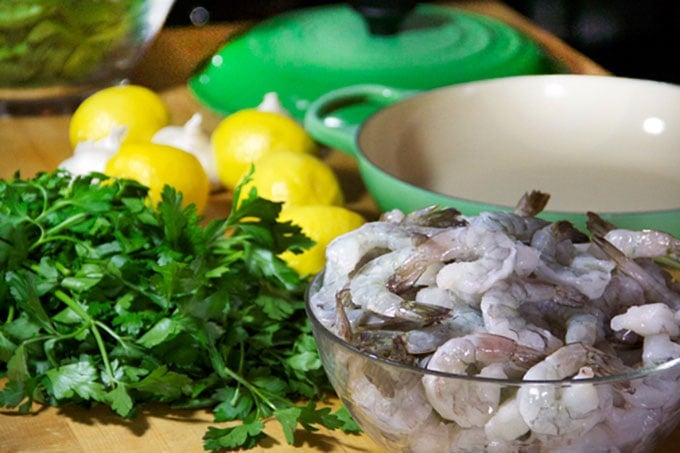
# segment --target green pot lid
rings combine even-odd
[[[295,118],[302,119],[308,105],[322,95],[332,90],[355,84],[374,83],[402,89],[425,90],[457,83],[489,78],[550,72],[547,58],[537,44],[506,24],[484,16],[452,8],[421,4],[403,19],[397,33],[389,35],[376,35],[371,33],[362,15],[348,5],[337,5],[304,9],[273,17],[260,23],[224,46],[189,79],[189,89],[203,103],[220,114],[228,114],[240,109],[258,106],[267,92],[276,92],[282,104]]]

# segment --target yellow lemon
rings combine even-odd
[[[278,220],[282,222],[289,221],[301,228],[303,233],[315,241],[315,245],[300,254],[296,254],[290,251],[286,251],[279,255],[287,264],[301,275],[305,276],[317,273],[322,270],[325,263],[325,251],[328,244],[335,238],[359,227],[365,223],[365,219],[359,214],[344,207],[323,205],[311,205],[292,207],[281,211]]]
[[[314,154],[318,149],[317,145],[308,133],[294,120],[280,113],[262,111],[255,109],[242,109],[228,116],[219,123],[211,135],[211,140],[218,174],[225,187],[232,189],[236,186],[241,176],[250,166],[254,162],[263,156],[276,151],[285,150],[294,152]]]
[[[105,88],[94,93],[85,99],[75,110],[69,125],[69,135],[72,146],[82,141],[100,140],[110,134],[112,127],[118,125],[126,126],[127,130],[124,137],[123,142],[148,142],[156,131],[169,124],[170,118],[169,109],[162,99],[153,91],[145,87],[137,85],[120,85]]]
[[[307,205],[344,205],[344,196],[337,177],[330,166],[320,159],[313,155],[289,151],[279,151],[261,157],[255,164],[251,179],[243,184],[241,189],[243,194],[247,194],[254,187],[260,197],[273,201],[282,202],[284,209],[292,206]]]
[[[133,179],[149,187],[149,195],[151,202],[155,205],[161,198],[162,189],[167,184],[182,193],[184,205],[194,203],[199,213],[203,211],[207,203],[209,192],[209,182],[208,177],[202,165],[196,156],[180,149],[166,145],[147,143],[130,143],[122,145],[120,149],[107,163],[105,173],[110,176]]]

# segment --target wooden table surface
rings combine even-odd
[[[147,407],[135,420],[122,420],[105,408],[85,409],[76,407],[48,408],[36,407],[37,413],[26,416],[0,410],[0,452],[96,452],[100,451],[153,452],[202,452],[202,436],[212,423],[212,415],[204,411],[174,411],[162,406]],[[206,129],[211,130],[221,118],[200,106],[185,87],[186,80],[193,69],[231,37],[247,28],[247,23],[225,23],[196,28],[167,28],[160,34],[137,69],[132,80],[158,91],[172,109],[172,123],[183,124],[196,111],[204,115]],[[25,178],[38,171],[51,170],[73,153],[68,140],[68,115],[60,116],[0,117],[0,178],[10,177],[18,169]],[[605,75],[607,71],[502,4],[494,1],[446,2],[446,3],[485,14],[504,21],[528,35],[542,45],[547,52],[574,73]],[[331,151],[327,158],[340,177],[350,207],[370,218],[377,216],[377,209],[361,183],[354,160],[341,153]],[[313,435],[300,434],[295,447],[317,451],[370,453],[378,450],[371,440],[362,435],[347,435],[323,430]],[[273,422],[268,429],[273,438],[264,446],[254,451],[288,451],[292,448],[285,443],[281,430]],[[225,216],[229,195],[214,196],[206,215]],[[680,440],[680,432],[676,432],[656,451],[671,452],[674,444]],[[330,405],[337,406],[338,401],[328,401]]]

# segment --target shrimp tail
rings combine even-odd
[[[359,350],[370,354],[374,354],[384,359],[398,362],[410,365],[415,365],[417,361],[417,357],[409,352],[406,341],[402,332],[382,331],[368,331],[357,333],[355,337],[355,344]]]
[[[413,301],[404,301],[399,307],[394,317],[385,317],[376,314],[366,322],[359,323],[358,327],[361,331],[380,330],[390,329],[389,330],[406,332],[414,330],[426,328],[434,324],[438,324],[452,316],[452,310],[448,308],[439,306],[424,304]]]
[[[587,362],[594,371],[596,376],[608,376],[617,375],[630,372],[630,368],[628,367],[616,356],[608,354],[597,348],[584,343],[580,343],[586,352]]]
[[[558,221],[553,224],[556,231],[556,236],[562,240],[568,240],[574,244],[581,243],[585,243],[589,240],[588,236],[576,228],[571,222],[564,220]]]
[[[534,217],[545,209],[550,199],[550,194],[534,190],[533,191],[527,192],[522,196],[515,207],[514,212],[516,215],[524,217]]]
[[[607,221],[597,214],[593,212],[589,211],[587,214],[586,228],[594,235],[604,237],[606,233],[616,228],[615,225]]]
[[[415,301],[405,300],[399,307],[396,318],[399,318],[420,323],[420,327],[426,327],[435,323],[438,323],[450,317],[452,312],[450,308],[420,303]]]
[[[351,341],[352,337],[352,330],[350,322],[345,310],[345,307],[342,300],[342,297],[336,297],[336,317],[335,321],[338,334],[343,340],[347,341]]]
[[[615,262],[618,270],[636,281],[644,291],[651,302],[664,302],[675,310],[680,309],[680,294],[674,291],[663,284],[633,260],[627,256],[602,236],[596,235],[592,237],[592,242],[600,248],[602,252]]]
[[[464,226],[468,223],[462,216],[462,212],[454,208],[441,208],[437,205],[433,205],[410,213],[405,216],[404,222],[410,223],[418,226],[440,228]]]
[[[397,294],[402,293],[412,287],[425,271],[426,269],[425,261],[423,255],[415,254],[408,258],[396,269],[394,274],[389,278],[386,284],[387,289]]]
[[[515,353],[513,354],[511,360],[507,362],[505,372],[510,376],[522,375],[525,371],[541,361],[545,358],[545,352],[536,349],[525,345],[517,344]]]

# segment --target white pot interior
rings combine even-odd
[[[665,210],[680,207],[680,87],[664,83],[599,76],[559,75],[516,77],[457,85],[425,93],[382,110],[367,121],[359,135],[359,146],[371,162],[394,176],[421,187],[458,198],[511,206],[528,190],[541,190],[551,194],[550,211],[583,212],[589,210],[602,212]]]

